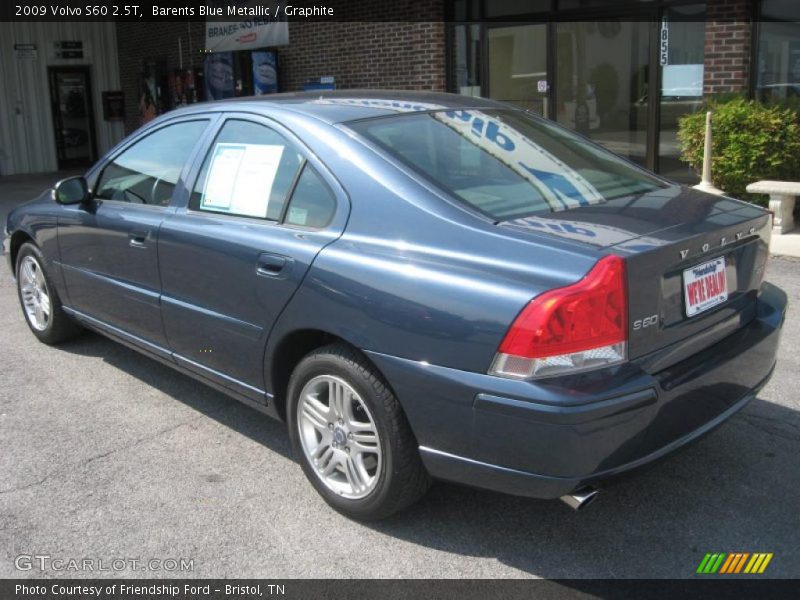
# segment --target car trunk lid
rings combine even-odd
[[[768,213],[761,208],[728,198],[710,195],[675,185],[642,195],[612,200],[598,205],[577,207],[563,211],[520,218],[499,224],[517,230],[535,232],[594,246],[602,253],[612,252],[626,258],[629,311],[628,357],[634,359],[695,339],[691,350],[699,352],[702,339],[708,345],[733,328],[744,325],[754,316],[757,292],[762,280],[768,254],[770,219]],[[710,329],[719,332],[717,336],[700,335]],[[671,352],[675,360],[685,353]],[[659,367],[669,366],[660,360]]]

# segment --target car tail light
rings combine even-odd
[[[627,340],[627,292],[624,259],[611,255],[600,259],[586,276],[575,284],[545,292],[534,298],[515,319],[500,346],[490,369],[490,374],[520,379],[541,377],[587,370],[615,364],[625,360]]]

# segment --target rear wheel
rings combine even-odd
[[[57,293],[43,267],[45,261],[40,250],[33,243],[26,243],[21,246],[17,257],[16,270],[18,294],[25,318],[31,330],[40,341],[49,344],[56,344],[73,338],[80,333],[81,329],[63,310]]]
[[[359,519],[378,519],[386,517],[410,505],[428,490],[429,479],[419,456],[416,442],[398,401],[380,376],[362,355],[344,344],[334,344],[314,351],[299,363],[292,375],[289,386],[289,431],[295,453],[300,457],[302,468],[314,487],[330,505],[347,516]]]

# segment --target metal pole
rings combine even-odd
[[[720,195],[725,193],[713,185],[711,168],[712,164],[712,111],[708,111],[706,116],[705,140],[702,173],[701,183],[693,187],[704,192]]]

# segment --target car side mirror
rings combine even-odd
[[[90,195],[86,179],[82,176],[76,176],[61,180],[54,185],[54,198],[59,204],[66,205],[85,203],[90,199]]]

